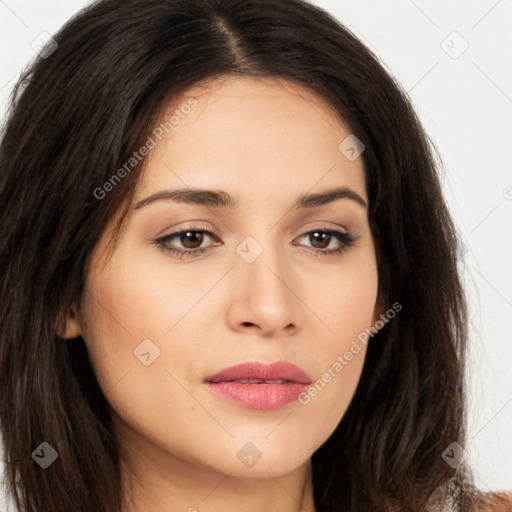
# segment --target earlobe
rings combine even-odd
[[[72,339],[77,337],[81,335],[82,333],[78,318],[78,311],[77,307],[74,302],[65,314],[60,326],[57,330],[58,336],[64,339]]]

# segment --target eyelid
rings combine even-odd
[[[178,237],[182,234],[189,232],[197,232],[205,234],[215,240],[219,240],[220,237],[215,230],[203,227],[199,225],[191,225],[182,227],[166,235],[160,236],[151,242],[157,245],[166,252],[173,253],[187,253],[191,254],[205,252],[211,247],[217,245],[222,245],[218,243],[214,243],[205,248],[189,249],[184,249],[168,248],[164,245],[171,240]]]
[[[168,227],[159,231],[155,238],[164,238],[174,234],[186,231],[202,231],[214,233],[216,237],[221,237],[214,228],[210,227],[210,224],[206,223],[204,225],[200,224],[204,221],[193,221],[187,222],[181,225]]]
[[[327,249],[320,249],[306,246],[304,252],[313,254],[316,256],[321,255],[326,257],[333,256],[340,256],[345,252],[353,248],[355,244],[359,239],[361,235],[352,233],[344,228],[343,231],[327,227],[318,227],[305,230],[291,241],[299,239],[317,232],[326,233],[338,240],[342,247]],[[165,246],[169,241],[187,232],[195,232],[204,233],[214,239],[221,239],[214,230],[207,229],[197,225],[185,226],[167,235],[165,235],[153,241],[164,252],[174,255],[179,255],[180,259],[184,257],[196,257],[210,250],[211,247],[218,245],[224,245],[223,242],[193,249],[179,249]],[[300,246],[302,244],[291,244]]]

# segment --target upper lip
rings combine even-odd
[[[264,363],[252,361],[239,364],[232,366],[205,378],[205,382],[225,382],[245,379],[266,381],[283,380],[306,384],[311,384],[311,377],[301,368],[291,363],[284,361],[279,361],[271,363]]]

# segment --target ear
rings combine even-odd
[[[78,310],[77,306],[74,302],[66,312],[61,323],[61,327],[57,329],[57,333],[61,338],[66,339],[73,339],[81,335],[82,333],[78,318]]]

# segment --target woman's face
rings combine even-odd
[[[190,88],[163,116],[163,123],[178,111],[171,128],[153,131],[146,170],[138,185],[126,227],[110,260],[104,254],[114,220],[95,248],[86,274],[86,289],[79,307],[69,314],[65,337],[83,336],[100,386],[113,410],[115,430],[143,457],[167,468],[198,467],[251,478],[283,475],[307,461],[338,425],[354,393],[365,360],[365,344],[353,345],[359,334],[372,325],[380,312],[376,305],[378,281],[374,248],[367,218],[365,182],[362,160],[350,148],[349,132],[322,101],[297,86],[283,81],[232,78],[208,88]],[[221,377],[216,385],[204,381],[222,370],[246,362],[272,363],[277,361],[290,363],[302,369],[318,392],[308,393],[309,386],[282,364],[269,374],[256,365],[245,373]],[[302,196],[322,193],[343,187],[351,192],[310,202]],[[235,204],[215,204],[214,195],[192,197],[191,191],[212,190]],[[172,198],[153,195],[181,189],[189,196]]]

